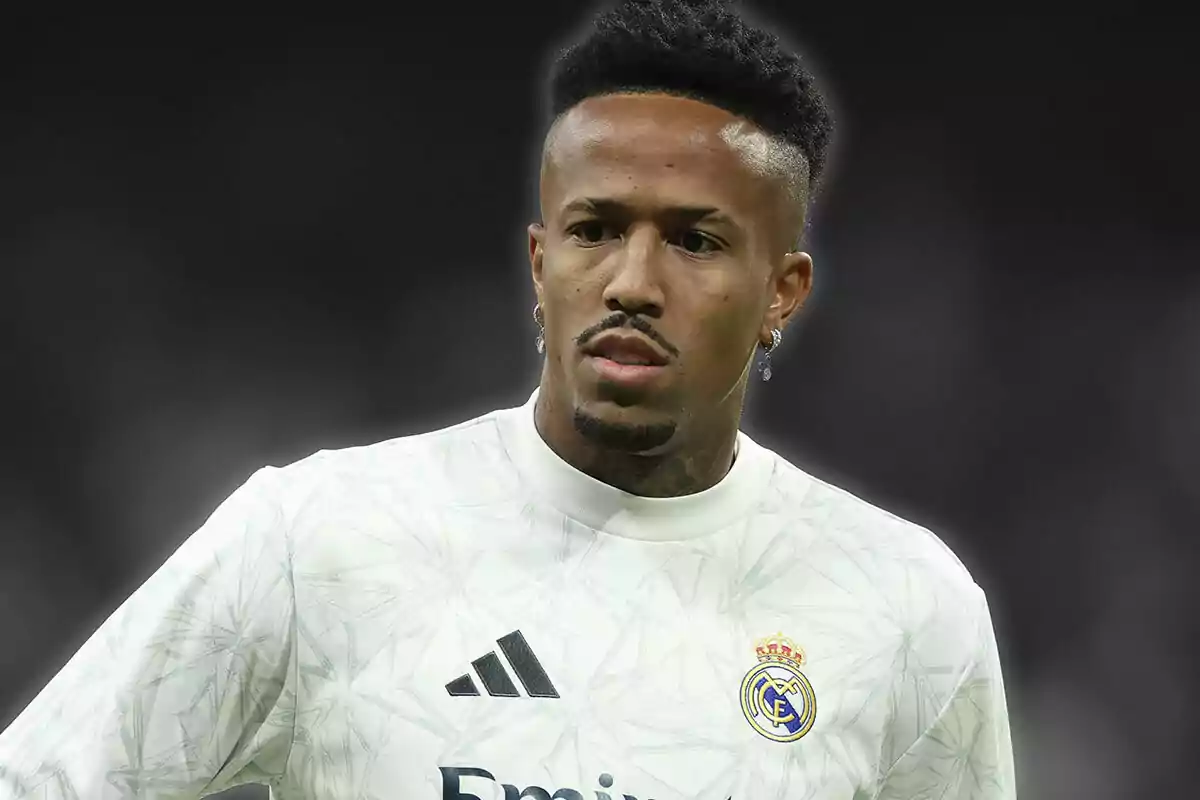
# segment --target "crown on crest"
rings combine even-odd
[[[802,666],[806,660],[803,649],[791,639],[780,633],[755,641],[755,651],[760,662],[778,662],[789,663],[796,666]]]

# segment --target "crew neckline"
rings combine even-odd
[[[543,439],[535,424],[534,414],[538,392],[536,388],[525,405],[497,412],[500,434],[509,456],[521,477],[540,498],[568,517],[592,529],[625,538],[649,541],[678,541],[692,539],[715,533],[744,518],[761,500],[774,469],[772,454],[738,430],[733,466],[717,484],[698,493],[677,497],[659,498],[634,495],[602,482],[580,471],[561,458]]]

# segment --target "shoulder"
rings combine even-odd
[[[772,490],[788,515],[818,529],[822,539],[830,540],[846,552],[872,553],[910,569],[918,569],[964,588],[975,583],[968,568],[944,541],[930,529],[850,491],[808,473],[772,452],[776,462]]]
[[[946,641],[948,637],[965,641],[974,639],[986,609],[985,595],[966,566],[950,547],[932,530],[838,486],[813,476],[777,455],[772,482],[772,499],[792,527],[804,531],[809,558],[834,581],[850,590],[858,601],[909,634],[938,628],[937,640]]]
[[[487,492],[491,482],[486,477],[506,474],[506,455],[497,425],[498,411],[493,411],[450,426],[362,445],[320,450],[300,460],[278,467],[267,467],[256,476],[264,485],[269,484],[287,517],[292,518],[315,508],[361,504],[372,499],[408,503],[430,503],[441,499],[460,498],[464,492]]]

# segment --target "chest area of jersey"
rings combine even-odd
[[[874,775],[872,721],[871,684],[850,685],[818,661],[830,638],[823,632],[829,621],[805,612],[804,591],[760,564],[756,573],[727,553],[700,546],[630,543],[565,533],[551,541],[505,534],[492,548],[447,538],[356,562],[342,556],[337,569],[309,575],[298,591],[302,671],[292,778],[322,796],[389,795],[388,785],[438,798],[596,797],[654,799],[747,796],[819,784],[848,797]]]

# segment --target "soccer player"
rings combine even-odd
[[[833,126],[811,74],[774,38],[716,0],[631,0],[599,14],[589,34],[560,56],[552,73],[540,187],[541,220],[529,227],[529,253],[544,369],[529,403],[426,434],[314,455],[289,466],[258,470],[110,617],[0,737],[0,798],[194,798],[246,783],[268,784],[276,798],[505,798],[840,798],[1014,798],[1009,728],[995,638],[984,593],[936,535],[807,474],[738,431],[745,392],[809,296],[814,264],[798,246]]]

